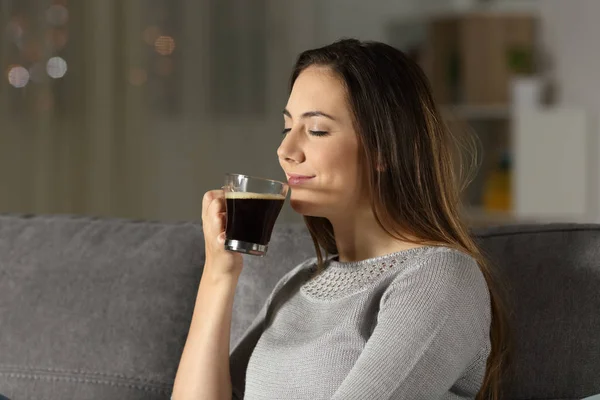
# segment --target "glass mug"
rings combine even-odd
[[[266,254],[273,229],[277,218],[284,203],[289,188],[287,184],[282,182],[239,174],[226,174],[224,190],[226,202],[226,232],[225,249],[232,251],[258,256],[262,256]]]

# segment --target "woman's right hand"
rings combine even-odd
[[[201,278],[188,334],[175,379],[172,399],[231,399],[232,386],[229,368],[229,349],[234,297],[243,263],[242,254],[225,250],[226,206],[223,190],[213,190],[205,193],[202,203],[202,220],[205,243],[205,263]]]
[[[243,259],[240,253],[229,251],[224,249],[226,222],[226,202],[223,190],[212,190],[205,193],[202,206],[202,217],[205,242],[205,252],[206,256],[204,269],[214,277],[239,277],[243,267]]]

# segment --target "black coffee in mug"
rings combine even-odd
[[[276,220],[284,203],[285,197],[277,194],[266,194],[242,192],[226,192],[225,195],[227,206],[227,213],[226,236],[227,240],[232,240],[261,245],[264,246],[268,245]]]

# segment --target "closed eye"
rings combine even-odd
[[[329,132],[325,131],[309,130],[309,133],[314,136],[325,136],[329,134]],[[288,134],[291,130],[291,128],[285,128],[284,130],[283,128],[282,135],[284,136]]]

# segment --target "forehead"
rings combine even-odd
[[[316,110],[328,113],[332,113],[340,116],[348,114],[346,94],[346,90],[340,78],[335,75],[328,67],[311,66],[302,71],[294,83],[290,96],[288,100],[287,108],[293,116],[308,111],[314,111]]]

